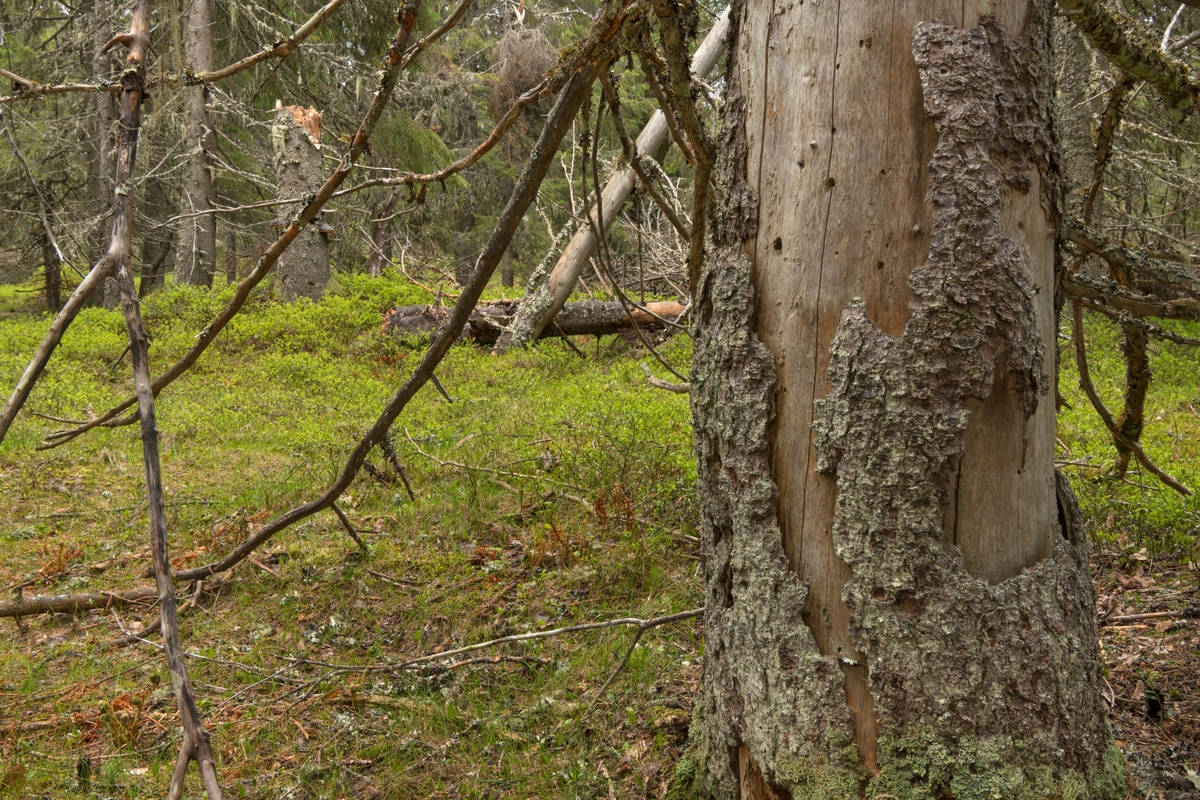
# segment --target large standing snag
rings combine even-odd
[[[1005,3],[981,20],[978,5],[943,2],[919,6],[747,3],[736,8],[720,187],[725,199],[715,250],[701,282],[693,396],[706,568],[706,668],[700,710],[705,779],[718,797],[860,797],[862,792],[900,797],[1043,797],[1086,786],[1094,797],[1124,796],[1120,756],[1111,749],[1100,696],[1093,591],[1069,489],[1058,487],[1053,470],[1054,423],[1045,348],[1053,343],[1053,262],[1057,201],[1048,130],[1045,62],[1049,4]]]
[[[312,197],[324,181],[320,134],[321,114],[314,109],[277,104],[275,120],[272,130],[278,191],[281,197]],[[301,296],[317,300],[321,298],[331,277],[329,247],[318,221],[303,228],[287,250],[279,257],[278,280],[284,297],[290,299]],[[293,208],[283,213],[296,213],[301,209]]]

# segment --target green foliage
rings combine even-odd
[[[313,685],[314,698],[288,712],[297,685],[262,680],[297,657],[379,664],[511,633],[623,616],[653,616],[689,609],[700,602],[695,546],[684,536],[695,524],[687,398],[650,388],[624,342],[580,342],[592,357],[584,361],[555,341],[502,360],[467,346],[455,347],[437,372],[453,404],[429,387],[419,392],[392,432],[417,500],[414,504],[378,450],[368,458],[389,485],[363,472],[339,502],[371,550],[364,558],[330,513],[292,527],[256,554],[269,571],[246,564],[182,622],[188,649],[222,662],[189,662],[230,794],[260,795],[361,796],[364,784],[348,772],[323,769],[322,763],[370,764],[369,779],[386,796],[431,797],[453,782],[465,797],[593,797],[609,790],[596,765],[606,763],[620,797],[658,789],[684,742],[676,701],[699,676],[697,624],[650,631],[586,720],[580,716],[627,648],[631,632],[620,629],[522,644],[496,652],[535,660],[434,673],[310,674],[302,666],[282,674]],[[171,556],[190,566],[227,552],[265,518],[310,499],[325,486],[420,353],[379,333],[380,309],[433,299],[397,277],[340,276],[335,291],[318,303],[279,304],[257,296],[190,373],[161,393],[158,403]],[[91,785],[122,796],[161,796],[178,742],[113,710],[123,694],[167,728],[174,724],[160,660],[102,645],[117,633],[110,611],[26,620],[28,633],[0,644],[0,715],[60,715],[79,722],[35,734],[36,748],[56,757],[28,761],[28,791],[58,797],[90,797],[75,775],[80,753],[92,755]],[[35,576],[37,593],[112,589],[141,584],[147,563],[140,448],[135,427],[98,430],[44,455],[31,450],[57,423],[25,413],[0,451],[4,503],[0,508],[0,584]],[[128,359],[120,360],[125,325],[119,313],[87,308],[77,320],[27,409],[75,419],[103,410],[129,391]],[[155,373],[182,355],[231,291],[174,287],[144,302]],[[0,381],[14,381],[49,322],[45,315],[0,319]],[[673,358],[685,359],[688,345],[679,337],[667,346]],[[146,612],[118,610],[126,625]],[[37,572],[57,557],[64,571]],[[355,692],[375,698],[365,703],[344,702]]]

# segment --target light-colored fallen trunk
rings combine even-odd
[[[619,302],[584,301],[566,304],[552,324],[541,331],[541,336],[610,335],[632,330],[634,324],[645,330],[660,330],[679,319],[688,309],[684,304],[674,301],[652,302],[633,309],[632,321]],[[512,300],[480,305],[472,312],[461,336],[480,344],[494,344],[511,325],[514,309]],[[383,331],[389,334],[427,334],[438,330],[449,311],[424,305],[394,307],[384,318]]]
[[[544,329],[561,310],[573,290],[585,264],[595,255],[598,243],[595,231],[600,224],[594,208],[591,212],[593,224],[583,225],[567,245],[545,281],[539,281],[534,277],[509,327],[500,337],[496,345],[497,353],[515,347],[525,347],[540,338]],[[729,27],[729,13],[727,8],[717,20],[692,59],[692,77],[701,80],[713,69],[725,50]],[[627,167],[610,179],[601,194],[601,210],[605,231],[610,226],[620,208],[633,190],[637,177],[632,167]],[[669,131],[664,113],[660,110],[655,112],[636,140],[637,155],[661,159],[670,145]]]

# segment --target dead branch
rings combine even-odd
[[[148,340],[142,322],[130,265],[133,210],[127,191],[118,188],[115,201],[111,253],[128,332],[138,406],[148,501],[151,552],[156,584],[164,649],[184,727],[184,739],[168,792],[169,800],[182,798],[184,774],[189,761],[196,761],[209,800],[221,800],[221,793],[206,732],[195,701],[181,646],[175,593],[169,562],[157,425],[148,359]],[[145,52],[148,47],[149,0],[135,0],[131,31],[121,42],[129,47],[127,65],[122,77],[124,87],[115,181],[117,187],[126,186],[132,179],[140,124]]]
[[[592,177],[597,198],[595,220],[588,214],[586,218],[588,224],[593,227],[593,235],[600,245],[597,253],[601,265],[609,280],[613,292],[626,315],[631,319],[633,331],[640,342],[662,366],[685,383],[688,379],[682,375],[663,357],[646,337],[637,322],[632,303],[627,297],[619,285],[611,266],[612,258],[604,232],[606,231],[603,214],[603,195],[599,182],[598,152],[601,124],[603,118],[604,104],[598,106],[594,133],[592,137],[591,159],[593,168]],[[586,188],[586,168],[583,172],[584,185]],[[698,235],[703,235],[702,229],[696,228]]]
[[[123,635],[109,642],[108,646],[119,647],[134,644],[155,633],[161,629],[162,619],[161,615],[148,625],[135,632],[125,632],[122,626]],[[196,605],[203,591],[203,581],[198,581],[194,584],[192,595],[177,611],[180,618]]]
[[[649,384],[653,387],[680,394],[686,394],[690,392],[691,387],[691,383],[671,383],[660,379],[654,376],[647,365],[643,363],[641,368]]]
[[[1146,454],[1139,443],[1123,435],[1111,413],[1104,404],[1091,380],[1086,351],[1086,345],[1082,318],[1083,312],[1080,303],[1075,303],[1073,326],[1077,366],[1081,386],[1113,437],[1131,451],[1142,465],[1166,484],[1184,496],[1190,496],[1192,492],[1168,474],[1161,470]]]
[[[364,554],[369,554],[369,549],[356,530],[347,516],[335,502],[331,507],[351,538]]]
[[[683,241],[691,241],[691,232],[661,195],[646,174],[640,160],[641,156],[635,144],[630,138],[625,125],[623,115],[620,108],[619,97],[607,74],[602,74],[601,80],[608,103],[612,112],[625,157],[635,174],[654,202],[671,223]]]
[[[647,619],[623,618],[563,627],[550,630],[511,635],[442,652],[425,655],[399,664],[354,665],[317,662],[301,659],[291,660],[341,672],[370,673],[384,673],[411,670],[415,667],[506,644],[552,638],[568,634],[623,627],[636,627],[641,631],[701,616],[705,610],[704,606],[693,610]]]
[[[187,85],[207,84],[221,80],[272,58],[282,59],[287,57],[343,4],[344,0],[330,0],[290,35],[271,44],[254,54],[218,70],[198,73],[185,73],[181,82],[176,75],[163,80],[167,82],[173,79]]]
[[[678,8],[673,2],[664,2],[656,7],[661,41],[665,53],[670,81],[670,90],[679,112],[680,122],[695,155],[695,169],[693,190],[692,227],[688,268],[690,296],[695,296],[704,254],[707,197],[709,180],[715,161],[715,147],[709,139],[702,120],[692,98],[689,64],[689,50]]]
[[[1110,280],[1077,273],[1063,276],[1061,286],[1064,292],[1073,297],[1095,301],[1141,317],[1155,317],[1165,319],[1200,320],[1200,303],[1190,297],[1167,301],[1161,301],[1126,288]]]
[[[1184,336],[1152,323],[1124,311],[1108,307],[1101,303],[1081,298],[1077,300],[1086,308],[1106,316],[1121,325],[1133,325],[1139,327],[1147,333],[1158,338],[1178,344],[1188,346],[1200,346],[1200,339]]]
[[[1101,626],[1139,622],[1151,620],[1200,618],[1200,605],[1174,611],[1154,612],[1126,615],[1107,618],[1101,621]]]
[[[1196,111],[1200,100],[1200,87],[1185,64],[1163,52],[1161,48],[1138,33],[1138,23],[1130,17],[1113,13],[1101,6],[1098,0],[1061,0],[1061,4],[1069,13],[1069,17],[1094,47],[1125,72],[1150,84],[1164,100],[1169,114],[1178,119],[1182,119]]]
[[[1132,276],[1139,276],[1181,291],[1200,298],[1200,278],[1188,267],[1153,258],[1137,251],[1112,244],[1103,236],[1093,231],[1081,222],[1065,219],[1059,228],[1061,237],[1100,257],[1113,266],[1127,272]]]

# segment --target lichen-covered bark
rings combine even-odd
[[[756,235],[755,201],[746,184],[740,85],[732,81],[719,183],[727,199],[714,254],[702,275],[692,394],[706,577],[706,672],[697,711],[701,776],[716,797],[858,798],[1124,797],[1123,763],[1111,743],[1099,691],[1099,656],[1086,544],[1070,489],[1061,482],[1059,519],[1043,520],[1054,541],[1050,557],[995,585],[970,574],[946,529],[973,401],[988,399],[999,374],[1027,417],[1044,401],[1050,382],[1023,255],[1002,229],[1002,191],[1030,191],[1028,173],[1035,170],[1048,216],[1056,213],[1044,84],[1045,3],[1017,43],[989,18],[973,31],[928,21],[914,32],[913,54],[921,73],[925,112],[939,134],[927,177],[934,223],[928,260],[911,275],[911,316],[901,336],[890,337],[876,327],[858,300],[844,310],[828,367],[833,389],[819,404],[815,449],[820,471],[836,476],[838,495],[832,525],[833,547],[851,571],[843,590],[854,648],[865,657],[880,747],[870,760],[855,749],[855,726],[838,657],[821,655],[805,618],[808,590],[786,559],[779,524],[779,492],[771,473],[770,430],[777,370],[773,354],[756,337],[756,297],[743,241]]]

